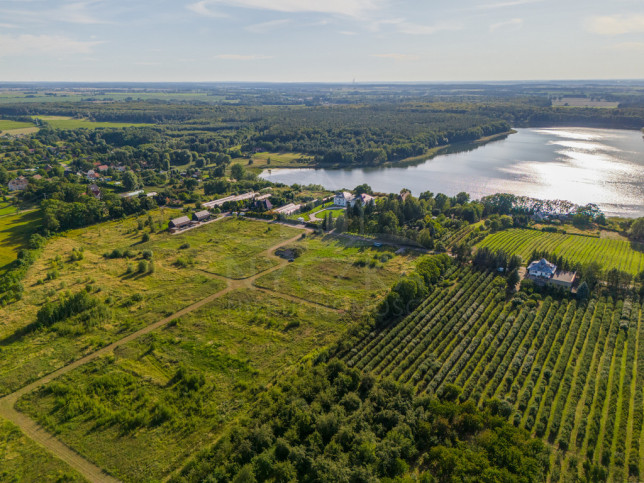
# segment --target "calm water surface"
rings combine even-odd
[[[416,195],[424,191],[441,192],[450,195],[466,190],[473,198],[503,192],[543,199],[565,199],[578,204],[597,203],[606,214],[632,217],[644,215],[644,140],[641,132],[634,131],[580,128],[549,128],[545,129],[518,129],[516,134],[471,150],[438,156],[415,166],[387,168],[323,169],[279,169],[267,170],[260,176],[274,182],[308,184],[319,184],[330,190],[351,189],[360,184],[367,183],[377,192],[398,192],[403,188],[408,188]]]

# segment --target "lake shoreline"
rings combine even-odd
[[[287,184],[319,184],[330,190],[349,189],[364,183],[369,184],[375,192],[397,193],[402,189],[408,189],[416,195],[424,191],[441,192],[451,196],[459,192],[468,192],[473,200],[492,194],[505,192],[537,199],[565,199],[581,206],[590,203],[596,203],[607,216],[618,216],[628,218],[644,216],[644,147],[640,131],[549,127],[545,128],[518,128],[512,137],[505,133],[472,143],[461,144],[442,149],[434,155],[390,165],[331,168],[299,168],[264,170],[259,176],[273,182]]]

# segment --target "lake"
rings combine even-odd
[[[265,170],[260,176],[270,181],[288,184],[319,184],[330,190],[351,189],[360,184],[367,183],[376,191],[397,193],[403,188],[409,188],[415,196],[424,191],[441,192],[451,196],[462,191],[468,192],[474,199],[491,194],[503,192],[543,199],[565,199],[577,204],[597,203],[608,216],[644,217],[644,140],[641,131],[577,128],[525,128],[505,138],[467,150],[440,155],[415,165],[401,167],[335,169],[281,169]]]

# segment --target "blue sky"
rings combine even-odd
[[[0,0],[0,81],[294,81],[357,82],[382,81],[441,81],[644,78],[644,0],[450,0],[6,0]]]

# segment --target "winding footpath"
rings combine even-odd
[[[91,482],[103,482],[110,483],[119,481],[96,465],[82,456],[50,433],[27,415],[15,409],[15,405],[20,397],[37,389],[57,378],[102,356],[109,355],[117,348],[166,325],[174,320],[194,311],[215,300],[235,290],[248,288],[266,291],[254,286],[255,280],[272,272],[284,267],[288,262],[274,254],[275,250],[301,239],[301,234],[272,246],[259,254],[277,260],[277,265],[247,278],[235,280],[224,277],[227,283],[227,287],[193,304],[186,307],[171,315],[126,336],[49,374],[0,399],[0,418],[6,419],[20,428],[24,434],[75,470]],[[270,293],[301,303],[305,301],[288,295],[270,291]],[[298,227],[309,233],[313,231],[304,227]],[[306,301],[310,304],[319,305],[312,302]]]

